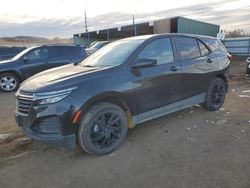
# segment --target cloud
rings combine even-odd
[[[233,29],[240,28],[244,29],[248,32],[250,32],[250,26],[249,22],[250,14],[250,6],[244,6],[243,8],[233,9],[235,10],[221,8],[224,3],[229,3],[236,2],[236,0],[226,1],[220,1],[217,3],[204,3],[200,5],[190,6],[180,8],[176,8],[168,10],[158,11],[147,13],[139,13],[135,15],[136,22],[139,22],[168,17],[182,16],[216,24],[221,25],[223,29],[231,30]],[[17,36],[24,35],[35,36],[52,37],[56,36],[63,37],[71,37],[75,33],[79,33],[84,31],[84,22],[83,18],[79,17],[76,17],[68,19],[40,19],[33,21],[23,23],[7,22],[0,21],[0,36]],[[105,14],[89,18],[88,21],[89,26],[89,30],[99,29],[104,28],[117,26],[123,24],[128,24],[132,23],[132,15],[124,13],[118,12],[113,12],[111,13]]]

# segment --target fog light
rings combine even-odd
[[[48,117],[50,118],[46,118],[41,120],[33,127],[32,128],[34,131],[45,134],[51,134],[60,135],[61,133],[61,129],[59,119],[56,117]]]

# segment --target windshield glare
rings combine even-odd
[[[144,40],[143,40],[137,39],[139,40],[122,40],[114,42],[111,43],[102,48],[94,53],[84,60],[81,64],[83,66],[96,66],[101,67],[116,66],[121,64],[125,62],[127,59],[132,53]]]

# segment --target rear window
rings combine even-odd
[[[183,60],[195,58],[200,57],[200,50],[196,39],[195,38],[181,37],[175,37],[175,40],[176,44],[181,60]]]

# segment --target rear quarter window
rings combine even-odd
[[[220,51],[227,52],[226,48],[224,46],[221,42],[220,40],[216,39],[207,39],[206,42],[209,46],[212,51]]]

